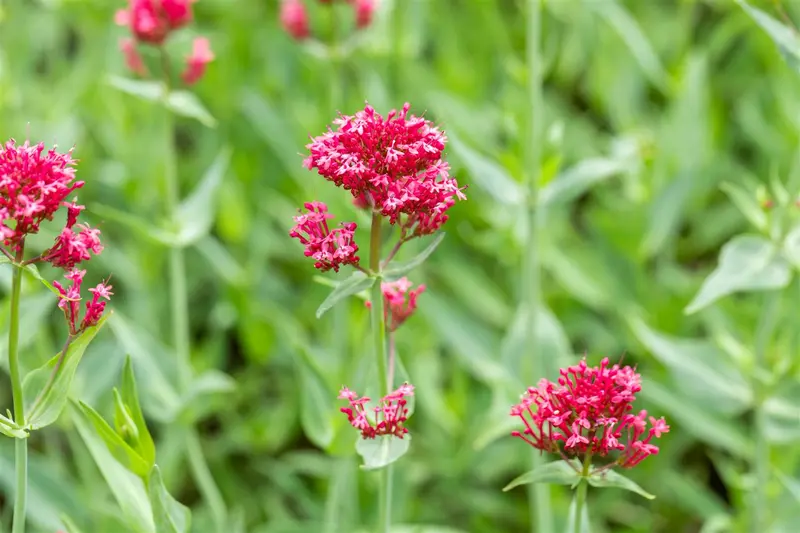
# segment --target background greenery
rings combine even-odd
[[[169,343],[165,248],[107,215],[110,207],[160,224],[164,143],[158,108],[111,87],[109,75],[127,75],[116,42],[126,32],[112,23],[116,2],[96,0],[8,0],[0,5],[0,129],[2,136],[75,146],[89,220],[103,230],[107,250],[93,263],[87,282],[112,272],[115,314],[85,355],[73,394],[109,416],[125,353],[131,355],[167,486],[179,500],[193,507],[193,531],[214,531],[185,464],[182,434],[187,423],[199,422],[203,449],[228,506],[232,532],[268,533],[369,531],[375,515],[377,475],[358,471],[354,437],[334,395],[344,382],[360,391],[370,381],[368,312],[357,298],[316,320],[314,310],[329,290],[287,234],[295,209],[309,199],[325,200],[336,215],[366,224],[349,206],[349,196],[301,166],[307,136],[321,133],[337,112],[354,113],[367,100],[382,113],[411,101],[413,110],[441,124],[449,136],[448,157],[469,198],[452,209],[444,242],[412,280],[428,284],[417,314],[397,334],[405,373],[416,386],[412,449],[395,467],[395,521],[429,533],[526,531],[530,520],[524,488],[502,493],[505,483],[530,467],[530,450],[510,433],[509,405],[542,374],[519,371],[537,350],[566,364],[585,354],[595,363],[604,355],[637,365],[645,379],[640,404],[671,423],[660,453],[628,474],[658,499],[651,502],[620,490],[589,491],[593,532],[744,531],[752,450],[752,345],[762,300],[759,294],[729,297],[691,316],[684,313],[728,238],[749,230],[747,220],[719,187],[724,181],[742,185],[756,197],[758,184],[788,175],[798,151],[800,84],[771,41],[735,3],[726,1],[548,0],[544,16],[545,123],[542,257],[545,304],[535,346],[523,345],[525,318],[516,313],[522,244],[522,141],[527,113],[524,19],[520,3],[509,0],[408,0],[392,21],[392,1],[382,0],[376,19],[347,57],[330,59],[312,45],[299,46],[280,30],[275,0],[202,0],[196,4],[196,25],[177,34],[169,46],[177,58],[187,54],[193,34],[208,35],[217,58],[194,91],[216,119],[215,128],[181,117],[176,136],[183,193],[187,195],[225,149],[232,154],[216,197],[212,229],[188,250],[193,362],[201,381],[190,397],[179,397]],[[55,532],[64,512],[86,532],[125,531],[124,517],[67,412],[58,423],[31,438],[29,520],[33,531]],[[800,503],[797,281],[788,290],[769,357],[784,373],[765,405],[774,472],[767,489],[773,531],[791,531]],[[31,282],[23,302],[23,365],[32,369],[57,351],[63,328],[52,295]],[[352,34],[352,14],[344,3],[335,11],[307,0],[316,36],[343,40]],[[0,441],[0,484],[7,495],[14,484],[11,440]],[[555,514],[563,524],[570,498],[565,488],[554,489]],[[11,507],[5,496],[1,522],[7,529]],[[789,15],[800,21],[800,5],[786,4]],[[755,3],[778,18],[773,2]],[[2,388],[3,405],[10,406],[10,389]]]

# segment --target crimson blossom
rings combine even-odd
[[[361,431],[362,439],[371,439],[387,435],[402,438],[408,433],[408,429],[404,427],[408,414],[407,402],[406,397],[413,396],[414,386],[404,382],[399,388],[383,397],[373,409],[375,418],[371,421],[367,415],[366,404],[371,401],[369,397],[359,397],[357,393],[345,387],[341,389],[338,398],[349,401],[349,407],[344,407],[339,410],[346,414],[351,425]]]
[[[308,169],[316,169],[321,176],[351,193],[357,205],[369,207],[389,219],[390,224],[400,226],[404,238],[433,234],[447,221],[447,210],[454,205],[456,199],[466,199],[456,180],[449,175],[449,164],[442,159],[447,136],[428,120],[409,114],[410,106],[407,102],[400,112],[393,110],[384,118],[368,105],[353,116],[342,115],[332,123],[338,128],[315,138],[307,147],[311,153],[304,163]]]
[[[520,438],[535,448],[547,452],[556,452],[566,456],[588,455],[605,457],[612,452],[620,452],[615,463],[625,468],[633,467],[647,457],[658,453],[659,448],[650,442],[670,430],[663,418],[648,417],[651,428],[647,429],[647,412],[643,410],[636,414],[632,414],[634,397],[641,389],[641,376],[630,366],[609,365],[609,359],[604,357],[599,367],[588,367],[584,359],[577,365],[562,369],[557,384],[542,378],[538,387],[529,387],[519,403],[511,408],[511,415],[519,417],[525,426],[524,431],[513,431],[512,435]]]
[[[418,296],[424,292],[427,287],[423,284],[419,285],[416,289],[411,289],[413,284],[405,277],[392,282],[382,282],[381,287],[382,293],[384,297],[384,314],[387,321],[387,327],[390,332],[396,331],[416,310]],[[371,302],[367,301],[366,306],[371,309]]]
[[[357,266],[360,258],[356,255],[358,247],[354,241],[354,233],[357,226],[354,222],[342,223],[341,227],[331,230],[328,226],[327,220],[334,217],[328,211],[327,205],[321,202],[308,202],[303,205],[308,212],[294,217],[295,225],[289,233],[290,237],[298,239],[305,247],[304,255],[316,260],[315,267],[323,271],[333,270],[338,272],[341,265],[346,264]]]

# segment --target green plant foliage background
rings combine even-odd
[[[354,437],[334,395],[342,383],[362,391],[371,380],[369,323],[364,301],[354,298],[316,319],[315,311],[330,290],[287,234],[297,207],[307,200],[324,200],[338,217],[359,221],[359,240],[366,246],[368,220],[351,209],[348,195],[301,166],[308,135],[321,133],[338,112],[353,113],[367,101],[383,113],[406,102],[449,133],[448,158],[469,199],[454,206],[444,242],[412,278],[428,285],[417,314],[397,332],[402,371],[416,386],[411,449],[395,466],[395,531],[432,533],[526,531],[530,520],[525,489],[500,490],[530,466],[531,450],[508,434],[513,427],[508,407],[542,375],[528,363],[535,352],[562,364],[605,356],[637,365],[645,381],[639,404],[670,422],[673,431],[661,439],[661,453],[627,474],[657,499],[650,501],[620,490],[589,490],[589,508],[594,532],[730,531],[744,528],[753,444],[749,413],[754,403],[747,366],[762,300],[759,294],[732,296],[689,316],[683,312],[715,265],[722,245],[750,225],[720,187],[724,181],[754,189],[788,173],[798,152],[800,81],[764,32],[732,1],[548,0],[543,13],[546,139],[541,180],[543,308],[535,346],[523,345],[525,318],[516,312],[523,237],[521,191],[527,98],[522,3],[504,0],[407,0],[393,22],[391,0],[383,0],[375,21],[348,57],[333,60],[294,42],[279,29],[276,0],[202,0],[195,4],[197,24],[177,34],[169,49],[179,58],[187,54],[194,34],[208,35],[217,58],[193,91],[216,119],[215,127],[178,117],[176,137],[183,197],[191,192],[222,153],[231,156],[218,190],[196,215],[200,238],[187,248],[188,282],[191,300],[192,357],[198,379],[189,395],[179,396],[170,340],[165,248],[153,237],[163,221],[163,142],[158,108],[114,88],[108,77],[127,75],[116,43],[126,32],[112,23],[117,2],[106,0],[6,0],[0,7],[0,135],[75,147],[87,218],[102,229],[107,250],[91,264],[88,281],[112,273],[114,315],[83,357],[72,393],[111,420],[113,396],[126,354],[131,356],[165,486],[191,509],[193,532],[212,532],[210,516],[187,472],[182,428],[197,421],[203,449],[229,509],[230,533],[336,533],[371,529],[376,512],[377,474],[358,469]],[[59,421],[31,438],[29,521],[32,532],[62,529],[64,513],[84,532],[131,531],[76,428],[75,410],[67,410]],[[800,503],[800,394],[797,334],[784,334],[770,344],[770,359],[784,363],[786,379],[773,386],[767,413],[774,471],[767,491],[774,531],[790,531]],[[57,352],[62,326],[52,294],[33,281],[26,285],[22,316],[23,366],[33,369]],[[0,487],[6,495],[0,522],[8,529],[13,478],[12,442],[0,440]],[[326,39],[333,27],[327,8],[308,0],[313,30]],[[788,296],[779,318],[784,332],[798,329],[797,301]],[[560,524],[567,523],[569,487],[555,487],[553,505]],[[335,34],[344,39],[352,30],[351,13],[341,4]],[[115,209],[147,222],[135,231],[110,215]],[[0,302],[0,327],[7,328],[7,303]],[[425,247],[422,241],[401,254],[406,260]],[[10,388],[1,387],[2,405],[11,406]],[[800,8],[787,1],[789,15],[800,21]],[[772,2],[755,3],[777,17]],[[11,273],[0,270],[6,288]]]

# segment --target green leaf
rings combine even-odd
[[[382,468],[396,461],[404,455],[408,450],[410,446],[411,436],[407,433],[402,439],[394,436],[380,436],[373,439],[359,439],[356,444],[356,451],[362,458],[364,462],[361,468],[367,470],[373,470]]]
[[[148,80],[137,80],[114,75],[107,77],[109,85],[125,93],[150,102],[158,102],[163,98],[164,87],[162,83],[158,81]]]
[[[522,186],[513,179],[506,169],[494,161],[475,151],[457,137],[452,131],[448,131],[449,144],[451,151],[451,158],[454,158],[467,168],[472,182],[482,189],[499,203],[510,206],[522,204],[525,196]]]
[[[614,470],[606,470],[599,473],[593,473],[586,479],[591,486],[599,488],[619,488],[636,493],[650,500],[655,499],[655,496],[645,491],[638,484]]]
[[[199,99],[193,93],[183,90],[178,90],[170,93],[168,101],[168,106],[170,110],[179,115],[189,118],[195,119],[207,127],[212,128],[216,127],[216,120],[205,107]]]
[[[177,243],[182,246],[188,246],[208,235],[212,227],[217,207],[218,191],[229,165],[231,154],[231,149],[225,149],[220,152],[195,189],[178,207],[176,220],[177,228]]]
[[[190,530],[191,520],[191,513],[189,509],[174,499],[167,490],[163,482],[158,465],[154,465],[150,473],[148,481],[148,492],[154,520],[156,533],[186,533]]]
[[[683,391],[711,411],[731,415],[739,414],[752,405],[753,395],[750,383],[732,363],[726,354],[712,343],[705,340],[677,338],[665,335],[650,328],[641,320],[632,318],[628,321],[634,333],[643,345],[663,364],[672,370]]]
[[[580,196],[594,185],[626,170],[630,167],[627,162],[608,158],[591,158],[580,162],[564,171],[542,188],[538,199],[540,207],[547,208],[565,204]]]
[[[523,474],[516,478],[503,488],[503,491],[508,491],[518,486],[534,483],[542,483],[564,485],[571,485],[580,480],[581,476],[579,472],[574,469],[580,466],[577,461],[573,461],[572,466],[565,461],[561,460],[551,462],[547,462]]]
[[[83,532],[68,515],[64,514],[60,514],[60,519],[64,526],[66,533],[83,533]]]
[[[94,203],[91,208],[90,211],[99,217],[113,221],[133,231],[153,243],[169,246],[175,245],[176,239],[174,234],[156,226],[144,219],[131,214],[106,205]]]
[[[32,371],[25,376],[23,383],[23,397],[25,401],[25,419],[29,427],[36,429],[49,425],[55,422],[66,404],[70,392],[70,388],[78,366],[86,349],[110,315],[109,311],[96,325],[85,329],[80,335],[71,342],[64,357],[59,353],[42,366]]]
[[[135,531],[148,533],[155,532],[152,511],[143,480],[127,470],[118,462],[114,458],[92,427],[94,423],[93,414],[73,402],[71,408],[72,420],[81,438],[84,442],[131,526]]]
[[[307,347],[301,347],[302,356],[297,358],[297,365],[301,386],[304,392],[300,399],[300,420],[306,437],[317,446],[324,449],[330,445],[334,436],[334,430],[330,414],[330,406],[336,395],[329,388],[316,365],[309,364],[309,358],[313,357]]]
[[[717,268],[707,277],[698,293],[685,310],[685,314],[692,314],[709,305],[721,297],[738,292],[749,292],[783,288],[788,285],[791,278],[791,270],[788,263],[775,244],[758,235],[738,235],[724,245],[721,252]]]
[[[193,93],[183,90],[178,90],[170,92],[167,102],[167,107],[176,114],[197,120],[208,127],[215,127],[216,123],[214,118]],[[161,82],[148,80],[136,80],[113,75],[108,77],[108,83],[113,87],[125,93],[156,104],[163,104],[165,87]]]
[[[730,182],[724,182],[719,187],[724,191],[739,210],[755,228],[761,231],[767,231],[769,223],[766,215],[759,204],[756,198],[756,194],[750,192],[742,186],[738,184]]]
[[[376,282],[375,278],[368,276],[362,272],[356,270],[352,275],[337,286],[320,305],[316,312],[316,317],[319,318],[336,304],[343,299],[356,294],[371,287]]]
[[[793,29],[778,21],[763,11],[750,5],[746,2],[742,0],[735,0],[743,9],[770,37],[778,48],[780,52],[791,68],[797,71],[800,64],[800,38]]]
[[[34,278],[39,281],[49,290],[55,294],[60,296],[61,292],[51,284],[49,280],[44,279],[41,275],[36,265],[34,264],[30,264],[23,267],[26,272]]]
[[[786,236],[783,245],[783,250],[786,257],[796,269],[800,269],[800,225],[796,225]]]
[[[78,402],[84,417],[93,425],[96,433],[102,440],[105,444],[107,449],[116,460],[127,469],[141,478],[146,479],[150,471],[150,464],[119,435],[93,408],[83,402]]]
[[[137,452],[148,464],[153,465],[155,462],[155,446],[152,437],[146,424],[140,402],[132,364],[130,356],[126,356],[125,363],[123,368],[121,390],[121,398],[124,404],[127,408],[138,433]]]
[[[420,266],[433,252],[439,245],[445,237],[445,232],[438,232],[428,246],[421,252],[409,261],[400,263],[391,262],[381,274],[387,279],[394,280],[402,277],[412,270]]]

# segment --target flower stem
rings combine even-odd
[[[541,29],[541,0],[528,0],[526,57],[528,70],[528,92],[529,98],[527,135],[524,152],[525,166],[528,170],[525,218],[526,226],[526,241],[523,251],[521,274],[522,302],[528,316],[527,335],[527,347],[535,354],[533,364],[539,368],[522,368],[522,374],[532,379],[536,375],[546,375],[548,362],[539,353],[537,345],[537,319],[540,296],[540,263],[538,255],[539,224],[538,199],[539,194],[538,185],[541,162],[541,147],[543,136],[543,118],[542,75],[539,48]],[[529,485],[528,491],[530,514],[536,518],[531,523],[532,531],[542,533],[554,531],[550,500],[550,488],[548,484],[536,483]],[[536,468],[548,460],[543,456],[535,452],[532,457],[533,467]]]
[[[371,323],[374,346],[374,353],[378,375],[381,397],[386,396],[389,391],[386,350],[384,306],[380,277],[371,288]],[[391,529],[392,468],[391,464],[382,470],[379,494],[379,531],[389,533]],[[382,216],[378,213],[373,213],[371,226],[370,249],[370,270],[379,276],[381,269],[381,262],[380,258],[381,250]]]
[[[753,465],[755,484],[752,494],[751,523],[751,531],[765,531],[769,529],[766,520],[769,507],[766,493],[769,480],[770,450],[766,435],[764,405],[766,392],[762,382],[759,377],[761,373],[767,369],[768,363],[766,354],[770,341],[778,322],[781,296],[781,291],[774,290],[765,294],[765,301],[757,327],[755,341],[753,379],[752,383],[754,398],[754,423],[755,441]]]
[[[24,428],[25,422],[24,403],[18,356],[19,326],[19,314],[22,268],[16,265],[13,268],[12,285],[10,299],[10,319],[8,341],[8,357],[12,391],[15,424]],[[16,486],[12,533],[24,533],[25,529],[27,489],[27,439],[16,438],[15,443],[15,456]],[[21,261],[23,253],[21,248],[16,257],[17,262]]]
[[[585,504],[588,487],[588,483],[586,479],[590,475],[591,461],[591,454],[587,454],[584,460],[582,472],[582,478],[578,485],[576,493],[576,500],[574,522],[574,533],[581,533],[582,529],[582,517]]]
[[[184,249],[179,246],[172,246],[169,251],[169,279],[173,345],[176,353],[180,393],[186,392],[191,383],[193,372],[190,355],[189,305],[186,279]],[[203,453],[199,437],[194,427],[186,427],[186,452],[192,475],[204,500],[210,508],[216,531],[227,530],[227,513],[223,498],[215,483]],[[164,143],[166,206],[168,216],[174,225],[180,199],[176,157],[173,135],[174,129],[171,112],[167,104],[170,92],[169,59],[165,50],[161,47],[161,57],[164,81],[163,109],[164,113]]]

